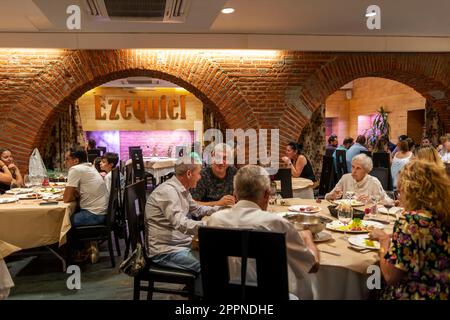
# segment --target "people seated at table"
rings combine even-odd
[[[233,158],[231,146],[221,143],[216,145],[211,153],[211,164],[201,169],[201,178],[196,187],[191,190],[192,198],[197,201],[199,205],[216,206],[225,206],[235,204],[235,199],[233,195],[233,179],[237,171],[235,167],[230,165]]]
[[[91,150],[96,149],[96,141],[93,139],[88,139],[88,141],[87,141],[85,146],[86,150],[87,151]]]
[[[159,265],[188,270],[199,273],[200,269],[200,264],[198,259],[194,255],[191,250],[192,237],[197,234],[198,227],[205,225],[205,221],[195,221],[191,217],[201,218],[219,210],[222,207],[216,206],[201,206],[194,201],[189,191],[190,189],[195,188],[198,182],[201,178],[200,172],[202,163],[200,158],[196,154],[187,156],[178,159],[175,165],[175,175],[170,179],[163,183],[154,190],[149,197],[146,204],[144,221],[145,229],[146,255]]]
[[[391,153],[391,154],[392,159],[399,150],[398,145],[399,141],[400,142],[407,139],[409,137],[406,135],[400,135],[398,138],[398,142],[395,148]]]
[[[0,194],[4,193],[12,187],[23,187],[23,178],[21,173],[19,169],[15,163],[10,150],[5,148],[0,148]]]
[[[341,145],[338,147],[336,149],[333,153],[333,161],[335,168],[336,173],[337,171],[336,154],[336,150],[342,150],[346,151],[353,145],[354,141],[355,140],[351,137],[346,137],[343,141],[342,145]]]
[[[105,216],[107,213],[107,202],[108,198],[106,185],[101,176],[91,163],[88,163],[87,154],[84,147],[78,146],[69,149],[65,154],[65,164],[68,169],[68,177],[63,197],[64,202],[79,201],[80,210],[72,215],[71,220],[72,226],[96,225],[105,223]],[[91,242],[91,260],[94,264],[98,259],[98,248],[96,242]]]
[[[338,146],[338,139],[336,135],[332,134],[328,139],[328,144],[326,147],[325,155],[332,155]]]
[[[441,140],[442,146],[442,148],[440,152],[440,155],[444,163],[450,163],[450,134],[446,134],[448,135],[443,136]]]
[[[450,253],[449,249],[450,203],[450,181],[446,176],[445,170],[433,163],[417,160],[413,160],[404,167],[399,176],[400,205],[406,209],[401,218],[396,221],[392,235],[388,235],[380,229],[376,229],[369,235],[372,239],[380,241],[380,265],[385,284],[382,289],[381,299],[417,299],[448,300],[450,296]]]
[[[109,196],[111,189],[111,183],[112,175],[111,171],[116,167],[119,161],[119,157],[117,153],[106,152],[101,158],[100,164],[99,165],[101,170],[100,174],[104,177],[104,181],[107,189],[107,193]],[[124,181],[122,176],[120,176],[121,189],[122,188],[124,187]]]
[[[325,199],[330,200],[335,200],[340,198],[345,195],[347,191],[355,192],[356,200],[366,202],[370,200],[373,195],[381,201],[393,202],[385,192],[379,180],[375,177],[369,175],[373,168],[373,164],[372,159],[365,154],[360,154],[352,158],[352,168],[351,173],[344,174],[333,189],[325,195]]]
[[[407,138],[406,140],[400,141],[398,144],[398,151],[394,156],[392,160],[391,169],[392,185],[394,189],[395,191],[397,187],[397,182],[398,174],[403,167],[413,158],[413,153],[410,151],[409,146]]]
[[[213,227],[236,228],[245,228],[277,232],[281,232],[286,234],[286,245],[289,273],[289,289],[292,294],[298,295],[297,279],[302,279],[305,273],[317,271],[319,266],[319,253],[313,241],[312,233],[308,230],[299,231],[289,222],[278,215],[267,212],[268,204],[270,196],[270,180],[268,175],[264,168],[254,165],[246,165],[237,172],[234,181],[234,189],[238,201],[233,207],[222,210],[215,213],[208,219],[207,225]],[[235,259],[232,263],[229,275],[240,279],[240,263]],[[247,271],[247,280],[256,282],[256,270],[255,265],[250,262]]]
[[[419,160],[431,162],[436,164],[440,167],[444,168],[445,166],[443,161],[436,149],[432,146],[425,146],[416,150],[416,158]]]
[[[378,152],[383,152],[391,154],[390,153],[389,146],[389,142],[387,138],[383,137],[381,137],[376,140],[376,141],[372,151],[375,153]]]
[[[282,161],[288,166],[290,167],[292,176],[296,178],[299,177],[305,178],[313,181],[314,183],[316,180],[315,175],[313,171],[312,165],[303,152],[303,145],[295,142],[290,142],[286,147],[286,156],[282,157]]]
[[[366,137],[363,135],[359,135],[356,140],[356,143],[355,143],[348,149],[346,153],[347,171],[351,173],[352,167],[352,160],[353,158],[361,153],[361,151],[367,151],[369,150],[365,147],[366,141]]]
[[[430,139],[427,137],[423,137],[421,142],[420,147],[426,147],[433,146]]]

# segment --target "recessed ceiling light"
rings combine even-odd
[[[235,10],[235,9],[230,7],[228,8],[224,8],[220,11],[225,14],[230,14],[234,12]]]
[[[377,15],[378,14],[374,11],[368,13],[366,13],[365,16],[368,17],[372,17]]]

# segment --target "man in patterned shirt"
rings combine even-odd
[[[233,178],[237,171],[236,167],[228,165],[231,158],[233,160],[231,148],[226,144],[223,143],[216,145],[211,155],[212,164],[202,169],[201,174],[201,179],[198,183],[196,188],[191,190],[192,197],[199,205],[216,206],[231,206],[235,204],[235,199],[233,195]]]

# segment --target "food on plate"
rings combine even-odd
[[[366,246],[371,247],[375,247],[375,245],[374,241],[369,239],[365,239],[364,242]]]
[[[300,207],[299,211],[300,210],[302,212],[312,212],[320,210],[321,209],[317,206],[307,206],[305,207]]]
[[[338,227],[339,230],[346,231],[371,231],[374,227],[372,226],[364,225],[361,220],[362,219],[354,218],[351,223],[346,226],[342,226]]]

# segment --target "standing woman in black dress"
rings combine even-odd
[[[300,177],[312,180],[315,183],[316,179],[310,162],[302,152],[303,146],[295,142],[290,142],[286,147],[286,156],[282,157],[282,161],[291,168],[292,177]]]

